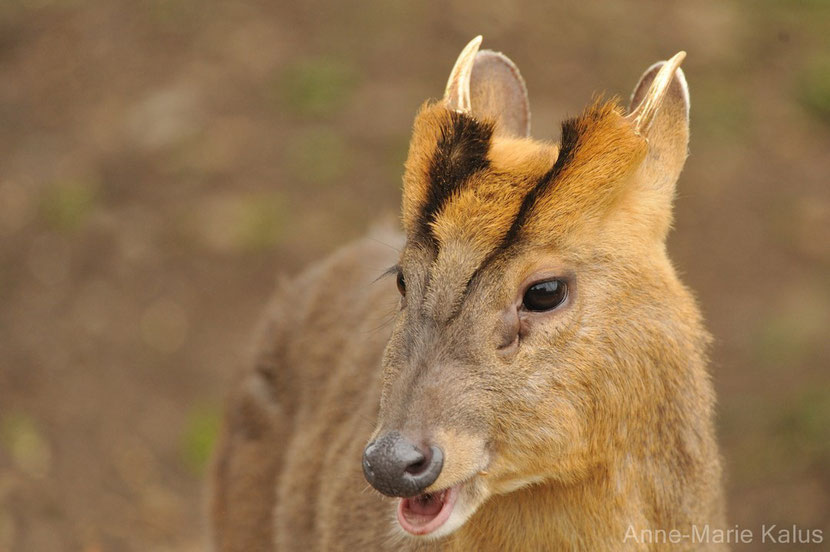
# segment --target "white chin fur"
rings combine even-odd
[[[426,539],[437,539],[452,534],[464,524],[474,512],[476,508],[468,498],[464,496],[463,490],[462,488],[460,492],[450,516],[444,524],[432,533],[422,536]]]
[[[539,476],[530,477],[512,480],[504,484],[497,489],[500,494],[505,494],[513,492],[520,489],[543,481],[545,477]]]

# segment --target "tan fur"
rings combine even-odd
[[[478,176],[446,206],[433,225],[433,231],[441,244],[448,244],[454,241],[467,243],[483,254],[490,250],[506,232],[518,210],[523,196],[535,183],[538,175],[545,172],[556,160],[557,147],[535,142],[529,139],[497,140],[489,154],[492,170]]]
[[[423,209],[429,200],[431,161],[453,115],[443,103],[425,104],[416,118],[405,175],[402,212],[406,241],[394,234],[370,237],[342,250],[283,285],[269,316],[259,362],[243,376],[230,398],[224,435],[217,452],[212,481],[212,526],[216,550],[356,550],[469,551],[721,549],[717,544],[654,545],[625,540],[626,530],[716,528],[724,524],[719,459],[712,423],[714,396],[706,367],[708,337],[693,298],[678,279],[665,251],[674,186],[685,159],[688,135],[685,88],[675,82],[649,131],[640,136],[616,102],[596,102],[572,124],[578,139],[550,188],[540,195],[511,243],[503,243],[526,197],[563,155],[557,146],[496,133],[487,152],[487,165],[470,173],[427,224],[430,235],[422,235]],[[462,484],[451,534],[434,540],[405,536],[395,520],[396,499],[382,497],[365,482],[359,461],[368,440],[392,430],[439,445],[445,454],[443,470],[428,492]],[[515,315],[526,285],[540,275],[569,277],[572,289],[567,304],[553,312]],[[406,299],[400,299],[391,278],[371,283],[385,268],[398,263],[406,279]]]

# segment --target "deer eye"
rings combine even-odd
[[[534,284],[528,288],[524,295],[522,305],[526,311],[541,312],[552,310],[562,304],[568,296],[568,287],[565,281],[558,279],[552,279]]]
[[[402,271],[398,269],[396,280],[397,287],[401,295],[404,296],[406,295],[406,289],[404,276]]]

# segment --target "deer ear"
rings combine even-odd
[[[467,113],[478,118],[494,120],[496,124],[495,135],[527,137],[530,133],[530,112],[528,96],[524,81],[516,65],[508,58],[500,53],[487,50],[478,51],[482,40],[480,35],[469,43],[461,53],[450,75],[445,93],[444,100],[451,109]]]
[[[646,70],[633,92],[628,117],[632,122],[635,131],[648,141],[648,152],[639,170],[638,180],[641,188],[651,193],[656,203],[654,207],[666,222],[664,230],[667,231],[675,185],[685,163],[689,137],[689,94],[685,76],[679,66],[685,56],[685,52],[680,52],[669,60],[656,63]]]

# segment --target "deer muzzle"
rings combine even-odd
[[[395,430],[366,445],[364,452],[362,465],[366,479],[375,489],[385,495],[395,497],[413,497],[420,494],[438,478],[442,470],[444,455],[442,450],[436,446],[419,445],[411,441]]]

